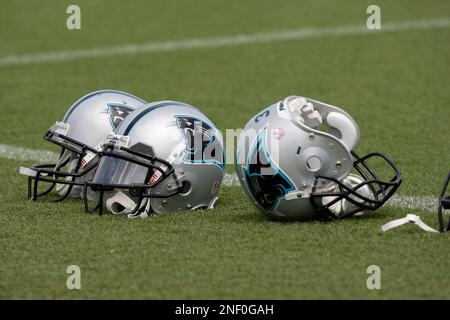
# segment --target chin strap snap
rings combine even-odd
[[[405,218],[403,218],[391,221],[383,225],[380,229],[384,232],[393,229],[408,223],[412,223],[414,224],[423,230],[428,231],[426,232],[438,233],[438,231],[429,226],[423,222],[419,216],[412,214],[407,214]]]

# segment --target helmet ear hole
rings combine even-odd
[[[314,155],[314,156],[309,157],[306,162],[307,167],[309,171],[316,172],[320,170],[322,166],[321,159],[317,156]]]
[[[125,209],[125,207],[121,204],[117,202],[113,202],[115,203],[112,203],[111,207],[111,211],[115,214],[117,214],[122,213]]]
[[[184,181],[183,180],[182,185],[179,192],[182,195],[186,195],[190,193],[192,185],[191,184],[189,181]]]

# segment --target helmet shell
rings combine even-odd
[[[327,132],[306,125],[300,121],[296,120],[295,115],[288,107],[290,101],[299,97],[291,96],[270,106],[251,118],[238,138],[236,161],[236,171],[241,184],[252,201],[261,211],[271,217],[303,220],[315,218],[319,216],[310,197],[311,192],[314,186],[316,174],[328,176],[341,180],[345,178],[351,172],[353,165],[351,150],[339,136],[339,131],[327,124],[327,117],[333,113],[343,117],[356,135],[353,140],[355,146],[359,138],[359,130],[355,122],[349,115],[339,108],[310,99],[307,99],[319,113],[324,125],[329,127]],[[329,182],[320,179],[318,189],[325,192],[332,187]]]
[[[70,107],[63,118],[62,122],[69,125],[66,136],[92,148],[96,148],[108,135],[113,132],[126,117],[126,116],[137,108],[147,103],[140,98],[125,92],[114,90],[98,90],[90,93],[80,98]],[[87,154],[78,154],[66,149],[60,158],[57,165],[69,158],[69,163],[66,169],[69,173],[73,173],[77,170],[77,166],[80,158],[84,158]],[[82,192],[81,187],[77,186],[70,187],[69,185],[57,184],[56,189],[59,194],[63,195],[71,188],[70,197],[80,197]],[[76,179],[79,181],[89,181],[92,177],[95,171],[90,172]],[[89,191],[89,198],[96,198],[95,192]],[[90,153],[89,150],[84,152]]]
[[[160,101],[145,105],[132,113],[119,127],[116,134],[129,136],[129,146],[141,143],[151,147],[155,157],[171,162],[178,180],[169,177],[151,189],[151,193],[164,194],[182,184],[184,191],[168,198],[150,198],[151,210],[157,213],[190,209],[205,208],[212,206],[217,198],[217,194],[224,175],[224,150],[222,134],[206,116],[196,108],[190,105],[175,101]],[[204,138],[199,140],[200,136]]]
[[[115,130],[126,117],[126,116],[137,108],[144,105],[146,102],[138,97],[125,92],[114,90],[99,90],[88,94],[82,97],[73,104],[68,110],[62,121],[70,125],[67,136],[94,148],[109,134]]]

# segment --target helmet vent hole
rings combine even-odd
[[[125,209],[125,207],[119,203],[118,202],[114,202],[111,206],[111,212],[115,213],[113,214],[118,214],[122,213]]]
[[[312,156],[308,158],[306,162],[307,166],[310,171],[315,172],[319,171],[321,168],[321,159],[317,156]]]
[[[190,193],[191,189],[191,183],[188,181],[184,181],[183,180],[182,185],[179,192],[180,192],[181,195],[188,195],[186,194]]]

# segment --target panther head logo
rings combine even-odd
[[[296,188],[293,184],[285,175],[271,160],[265,144],[266,128],[263,129],[258,135],[256,140],[251,148],[247,165],[244,169],[244,175],[248,186],[252,194],[261,207],[262,207],[266,210],[272,210],[276,208],[282,198],[289,192]]]
[[[176,124],[182,133],[186,141],[185,161],[192,163],[213,163],[223,167],[224,160],[222,152],[213,145],[216,141],[216,131],[212,126],[198,118],[182,115],[175,115],[176,120]]]
[[[110,122],[114,130],[115,130],[126,117],[126,116],[134,110],[134,108],[124,104],[112,103],[108,103],[107,114],[108,114],[110,118]]]

